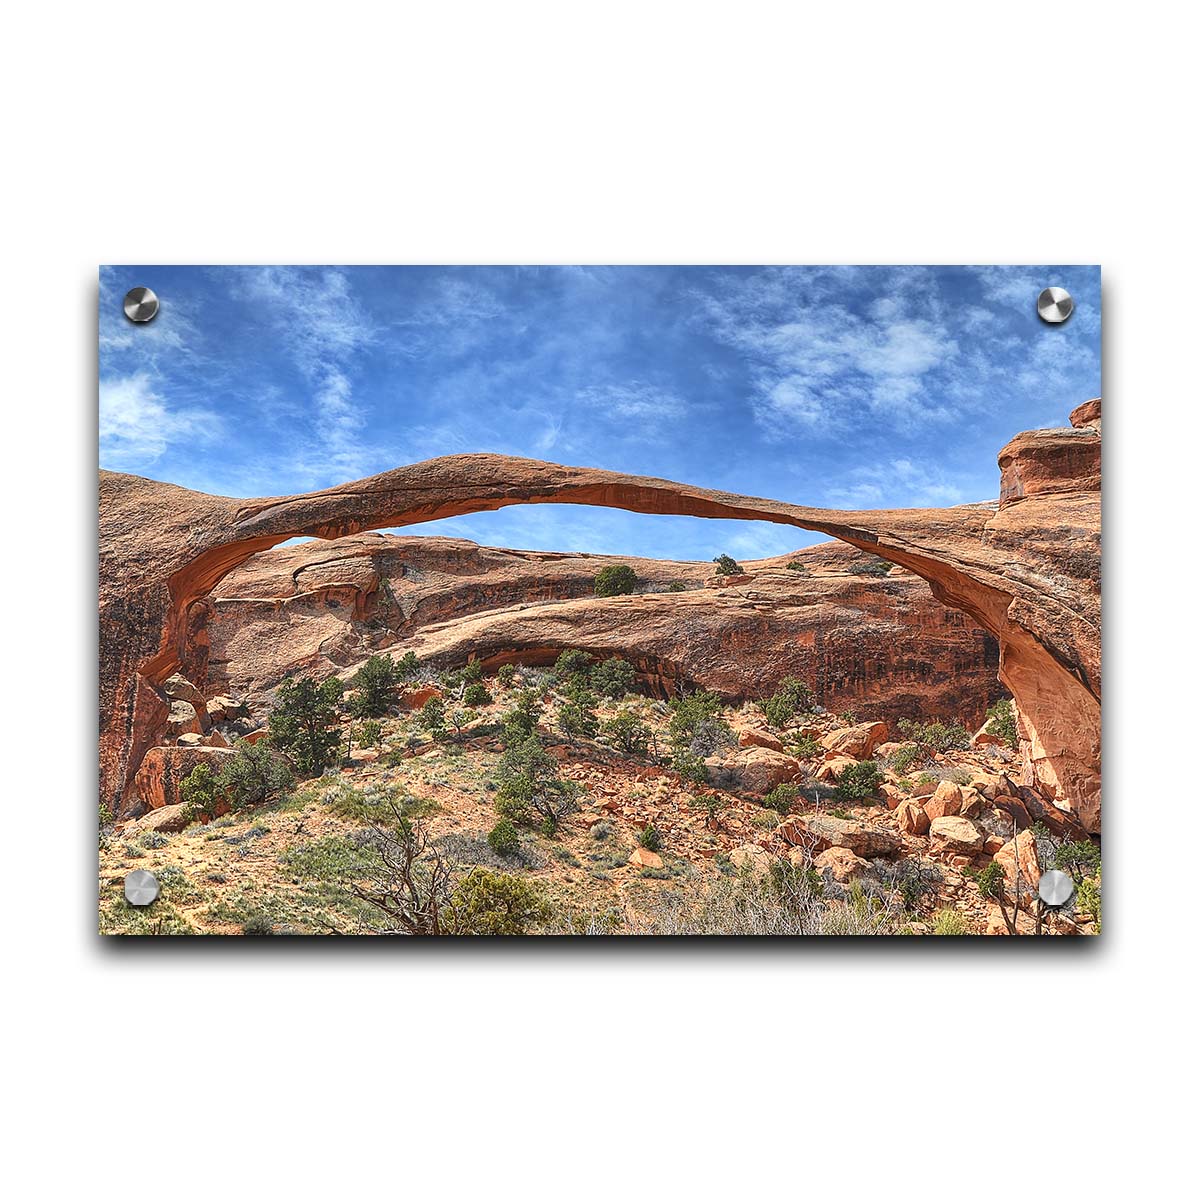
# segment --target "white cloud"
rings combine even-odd
[[[170,445],[191,442],[212,442],[221,432],[220,420],[210,411],[190,408],[172,409],[144,373],[130,376],[102,380],[99,389],[99,426],[101,463],[111,470],[141,470],[160,459]]]
[[[887,507],[940,507],[967,502],[968,495],[964,487],[940,469],[913,462],[905,457],[887,463],[861,467],[845,472],[839,486],[827,488],[824,494],[825,503],[835,507],[853,509]]]

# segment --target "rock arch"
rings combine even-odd
[[[293,536],[333,538],[381,527],[404,526],[516,504],[555,502],[615,507],[645,513],[764,520],[827,534],[903,566],[927,580],[939,601],[964,611],[997,639],[1001,649],[999,676],[1019,703],[1028,778],[1098,831],[1100,806],[1099,472],[1099,403],[1093,400],[1071,415],[1081,427],[1020,434],[1001,451],[1001,502],[941,509],[858,511],[824,510],[700,488],[665,480],[488,454],[456,455],[429,460],[319,492],[254,500],[212,496],[134,476],[100,472],[100,796],[117,812],[139,763],[165,721],[165,706],[156,686],[180,668],[191,611],[235,565]]]

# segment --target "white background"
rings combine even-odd
[[[197,1197],[419,1192],[550,1195],[803,1193],[1002,1196],[1178,1192],[1186,1104],[1194,1101],[1193,973],[1196,897],[1194,418],[1197,355],[1194,28],[1169,4],[702,4],[226,4],[24,5],[8,9],[3,37],[6,494],[5,642],[7,1019],[8,1165],[18,1194]],[[662,946],[429,947],[400,944],[115,945],[95,937],[95,265],[126,262],[1102,262],[1105,274],[1107,908],[1101,943]]]

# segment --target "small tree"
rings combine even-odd
[[[397,677],[401,679],[409,679],[417,675],[421,669],[420,663],[414,652],[410,650],[399,659],[395,661],[395,672]]]
[[[759,707],[770,725],[779,728],[784,726],[798,714],[811,712],[815,705],[815,699],[811,689],[804,681],[794,676],[789,676],[782,679],[770,699],[760,702]]]
[[[367,747],[374,747],[379,745],[382,740],[383,725],[379,720],[364,720],[360,727],[358,740],[360,745]]]
[[[454,887],[445,911],[446,930],[454,936],[517,936],[527,933],[530,925],[549,918],[550,912],[536,886],[528,881],[512,875],[492,872],[477,866]]]
[[[849,574],[882,577],[888,575],[893,564],[888,561],[876,556],[868,556],[855,561],[847,569]]]
[[[445,730],[446,718],[445,705],[440,698],[434,696],[427,699],[417,717],[417,722],[419,726],[431,734],[435,740],[441,737]]]
[[[594,738],[600,726],[596,714],[596,697],[584,688],[578,688],[571,692],[568,701],[560,710],[558,716],[558,726],[572,742],[578,737]]]
[[[486,686],[480,682],[472,682],[465,688],[462,699],[464,704],[469,707],[484,707],[490,705],[492,701],[492,697]]]
[[[318,685],[313,679],[289,677],[280,685],[269,719],[269,737],[271,744],[287,756],[297,771],[305,776],[319,775],[337,756],[340,738],[337,708],[343,689],[342,681],[333,676]]]
[[[636,671],[632,664],[621,658],[612,657],[600,662],[591,671],[591,685],[601,695],[613,699],[621,699],[631,691],[636,680]]]
[[[713,693],[701,690],[689,696],[670,701],[671,718],[668,727],[668,733],[676,753],[686,750],[693,756],[704,757],[714,753],[723,746],[732,744],[734,740],[731,727],[721,714],[721,699]]]
[[[507,857],[516,853],[520,847],[520,838],[517,828],[509,819],[501,817],[489,832],[487,840],[490,847],[497,854]]]
[[[742,569],[735,559],[723,552],[712,560],[716,566],[716,574],[719,576],[725,576],[738,575],[742,573]]]
[[[651,820],[641,831],[638,841],[641,847],[650,851],[657,852],[662,846],[661,834]]]
[[[455,708],[449,714],[446,719],[453,728],[457,738],[460,735],[463,728],[469,723],[472,718],[472,714],[460,708]]]
[[[838,799],[851,802],[865,800],[873,797],[878,787],[883,781],[883,776],[877,764],[871,761],[852,763],[844,768],[838,778],[835,793]]]
[[[594,588],[596,596],[605,597],[632,594],[637,586],[638,579],[633,569],[625,564],[610,564],[601,568],[595,577]]]
[[[600,733],[602,739],[624,754],[645,755],[651,741],[651,731],[633,712],[626,710],[617,714],[601,726]]]
[[[699,793],[691,798],[690,803],[693,807],[698,807],[703,811],[705,828],[715,828],[720,826],[719,815],[728,805],[728,799],[722,792],[707,790]]]
[[[385,716],[396,697],[398,678],[393,660],[386,656],[376,655],[367,659],[351,679],[351,686],[357,689],[349,704],[350,711],[354,716],[375,718]]]
[[[537,718],[538,702],[536,694],[532,691],[527,690],[519,693],[516,705],[506,714],[501,723],[501,739],[506,747],[524,740],[534,733],[537,727]]]
[[[1014,708],[1011,699],[1001,699],[988,708],[987,713],[986,731],[1003,739],[1011,749],[1018,749],[1018,733]]]
[[[569,649],[561,652],[555,662],[554,671],[558,679],[564,683],[569,683],[574,677],[582,675],[586,678],[591,670],[592,662],[592,656],[584,651],[576,649]]]
[[[515,678],[516,670],[515,666],[509,662],[500,666],[497,672],[497,678],[502,687],[507,688],[511,686]]]
[[[234,811],[288,795],[294,788],[294,777],[286,762],[264,742],[248,743],[243,740],[237,743],[233,757],[228,759],[216,777],[214,783],[215,791],[226,798]]]
[[[785,782],[779,784],[764,797],[761,802],[764,807],[785,815],[791,811],[795,803],[802,793],[798,784]]]
[[[552,834],[563,816],[577,810],[577,786],[571,781],[559,778],[557,761],[545,751],[535,734],[522,741],[515,743],[505,750],[497,775],[496,809],[500,815],[521,823],[531,823],[540,818],[542,830]]]
[[[201,763],[196,765],[180,785],[180,799],[197,815],[202,813],[210,817],[215,816],[221,799],[215,785],[215,778],[209,764]]]

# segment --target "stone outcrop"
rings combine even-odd
[[[258,553],[294,536],[337,538],[372,528],[408,525],[520,503],[556,502],[616,507],[638,512],[762,520],[820,532],[886,559],[926,579],[939,601],[962,610],[998,640],[1000,677],[1015,697],[1029,779],[1097,830],[1100,809],[1099,433],[1090,414],[1086,427],[1018,436],[1001,452],[1001,503],[938,509],[862,511],[823,510],[613,472],[483,454],[446,456],[311,494],[250,500],[211,496],[129,475],[100,472],[100,741],[101,799],[120,812],[146,750],[160,738],[170,710],[161,687],[193,654],[209,612],[209,593],[230,571]]]

